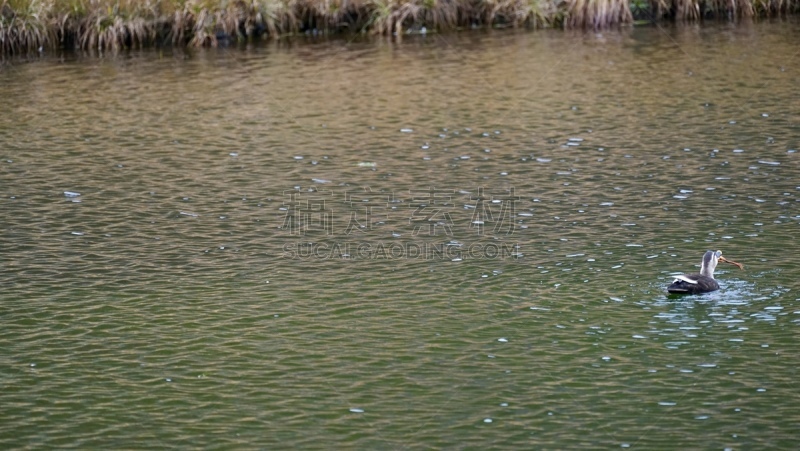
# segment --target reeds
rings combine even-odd
[[[526,27],[537,28],[546,27],[561,22],[562,15],[556,2],[544,0],[485,0],[481,2],[483,24],[505,24],[515,27]]]
[[[0,6],[0,53],[11,54],[42,49],[53,45],[57,38],[54,29],[48,21],[48,14],[52,9],[52,3],[39,0],[6,0]]]
[[[628,0],[567,0],[567,12],[565,24],[571,27],[578,27],[605,28],[617,24],[624,23],[628,23],[632,21],[632,14]]]
[[[304,32],[322,33],[357,32],[399,36],[412,31],[441,31],[471,27],[569,27],[604,28],[633,22],[632,9],[653,19],[697,20],[709,17],[727,18],[800,12],[800,0],[632,0],[571,0],[0,0],[0,55],[17,54],[56,48],[115,50],[165,44],[197,46],[211,46],[263,37],[274,37]]]

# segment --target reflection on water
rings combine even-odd
[[[0,443],[8,447],[150,448],[201,443],[217,448],[288,447],[439,447],[522,448],[673,447],[791,449],[800,412],[795,383],[799,302],[795,295],[799,127],[797,28],[792,22],[594,33],[469,33],[404,40],[402,44],[379,41],[280,43],[183,55],[149,51],[104,59],[44,60],[2,68],[0,90],[8,106],[0,112],[0,176],[2,291]],[[701,296],[672,298],[665,293],[672,274],[693,271],[705,249],[718,249],[747,268],[717,271],[722,290]]]

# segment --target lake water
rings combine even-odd
[[[0,67],[0,358],[0,444],[3,448],[409,449],[794,449],[800,437],[800,299],[798,295],[800,200],[800,26],[794,22],[649,28],[602,32],[470,32],[389,40],[298,41],[185,53],[153,50],[106,57],[49,57]],[[676,273],[696,271],[706,249],[717,249],[746,268],[719,265],[720,292],[694,297],[667,297],[666,287]]]

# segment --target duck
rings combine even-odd
[[[742,264],[723,258],[721,250],[713,251],[709,250],[705,252],[702,260],[700,273],[688,274],[677,276],[673,282],[667,288],[668,292],[674,294],[698,294],[716,291],[720,288],[718,283],[714,278],[714,271],[719,262],[723,262],[733,264],[741,269],[745,269]]]

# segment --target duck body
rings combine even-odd
[[[701,294],[715,291],[719,289],[719,285],[715,279],[711,277],[697,273],[678,276],[668,287],[667,289],[669,293],[678,294]]]
[[[714,278],[714,270],[719,262],[727,262],[739,265],[738,263],[732,262],[722,257],[722,252],[718,250],[714,251],[709,250],[705,252],[701,264],[701,268],[699,273],[689,274],[677,276],[673,282],[667,288],[668,292],[674,294],[698,294],[716,291],[720,288],[717,282]]]

